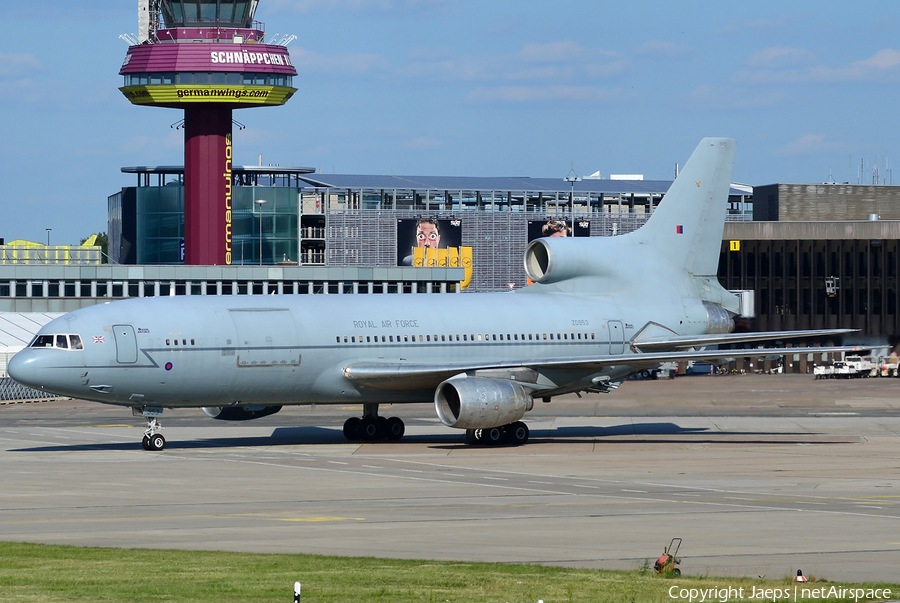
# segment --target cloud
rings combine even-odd
[[[627,61],[616,52],[598,48],[586,47],[569,40],[540,44],[530,43],[524,45],[516,56],[512,58],[514,62],[524,63],[526,67],[508,79],[522,79],[522,73],[527,77],[542,78],[574,77],[584,75],[591,77],[605,77],[621,73],[627,68]],[[534,64],[543,65],[554,65],[554,68],[533,69],[529,67]]]
[[[569,100],[596,101],[622,97],[621,90],[590,85],[592,81],[616,77],[629,69],[630,62],[618,53],[600,48],[583,46],[568,40],[540,44],[528,43],[511,53],[479,56],[471,55],[453,56],[452,51],[421,47],[412,49],[405,59],[393,60],[381,54],[324,55],[302,48],[291,49],[292,61],[299,72],[327,73],[339,77],[363,74],[418,85],[429,80],[447,82],[479,82],[482,88],[461,91],[470,102]]]
[[[331,56],[323,55],[300,47],[292,49],[290,53],[291,59],[298,72],[309,71],[331,73],[338,73],[348,75],[358,75],[366,73],[382,73],[389,70],[391,66],[387,58],[379,54],[354,54]]]
[[[440,140],[426,137],[419,137],[404,141],[401,146],[406,149],[415,150],[429,150],[439,148],[444,146],[444,142]]]
[[[43,67],[38,59],[30,54],[10,54],[0,53],[0,76],[5,77],[14,77],[26,74],[34,71],[43,69]]]
[[[753,67],[782,67],[809,63],[813,57],[812,53],[807,50],[781,46],[776,46],[751,54],[748,60],[748,64]]]
[[[691,46],[679,46],[670,42],[656,40],[652,40],[646,42],[636,49],[636,55],[653,59],[676,60],[682,60],[695,54],[695,48]]]
[[[519,103],[530,102],[563,101],[605,101],[623,99],[626,93],[619,89],[609,89],[587,86],[559,85],[549,85],[547,86],[501,86],[490,88],[482,88],[474,90],[467,95],[466,100],[473,103],[502,101]]]
[[[845,67],[832,68],[824,67],[818,67],[812,70],[811,75],[815,81],[830,82],[869,81],[888,76],[895,76],[900,74],[900,51],[892,49],[882,49],[869,58],[855,62]]]
[[[618,75],[626,71],[629,65],[628,61],[617,53],[599,48],[585,47],[570,41],[562,41],[543,44],[525,44],[516,52],[506,55],[445,57],[439,53],[425,49],[416,49],[411,55],[416,61],[401,70],[406,77],[433,77],[447,80],[513,82],[554,82],[559,83],[588,78],[606,78]]]
[[[778,155],[801,155],[821,153],[831,153],[845,150],[843,146],[832,141],[827,140],[825,134],[804,134],[775,152]]]
[[[118,145],[118,152],[123,153],[128,153],[133,156],[138,155],[144,155],[151,152],[158,153],[160,149],[175,150],[184,149],[184,138],[183,131],[172,129],[161,136],[153,135],[134,135],[116,141]]]
[[[539,44],[530,43],[523,46],[518,55],[526,62],[536,62],[541,63],[569,61],[581,59],[588,54],[588,50],[581,46],[569,40]]]
[[[757,91],[732,87],[717,87],[709,85],[700,85],[690,93],[690,101],[696,106],[714,109],[736,109],[740,110],[764,108],[779,106],[787,100],[788,96],[782,93],[766,91]]]
[[[900,51],[888,48],[880,50],[870,57],[842,66],[835,66],[820,65],[805,69],[763,69],[734,73],[734,81],[760,85],[806,83],[852,83],[886,81],[896,81],[900,76]]]
[[[266,4],[267,10],[278,10],[286,12],[307,13],[340,12],[352,12],[385,13],[396,12],[406,14],[411,11],[420,10],[428,11],[451,4],[450,0],[269,0]]]

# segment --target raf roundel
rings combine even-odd
[[[170,362],[167,362],[165,365],[165,370],[169,371],[172,370],[173,366],[174,365]]]

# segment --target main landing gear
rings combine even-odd
[[[142,409],[136,406],[133,410],[133,414],[137,415],[141,415],[147,418],[148,422],[147,428],[142,439],[142,446],[145,451],[162,451],[165,447],[166,441],[160,432],[163,428],[158,420],[164,409],[155,407],[145,407]]]
[[[518,421],[504,426],[482,429],[466,429],[466,439],[468,443],[475,445],[493,445],[508,444],[517,446],[526,443],[529,437],[529,429],[524,422]]]
[[[401,439],[405,432],[405,426],[402,420],[397,417],[386,418],[378,415],[378,404],[370,403],[363,404],[364,411],[362,417],[352,417],[346,420],[343,427],[344,436],[351,441],[373,441],[385,439],[396,441]]]

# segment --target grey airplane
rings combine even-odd
[[[293,404],[362,404],[362,416],[348,418],[342,431],[349,440],[401,439],[406,428],[399,418],[378,416],[379,404],[433,403],[438,417],[448,427],[464,429],[471,444],[524,444],[530,433],[523,419],[537,397],[545,402],[566,392],[611,392],[630,375],[667,361],[725,359],[737,352],[709,346],[849,332],[843,330],[732,334],[740,299],[720,286],[716,276],[735,150],[734,140],[708,137],[702,141],[647,223],[635,232],[613,237],[536,239],[525,249],[525,269],[534,284],[511,293],[360,295],[179,296],[122,300],[76,310],[48,323],[7,366],[12,378],[27,386],[67,396],[130,407],[149,422],[142,441],[146,450],[164,449],[160,420],[164,408],[197,407],[214,419],[243,420],[269,415]],[[843,351],[854,347],[767,349],[767,354]]]

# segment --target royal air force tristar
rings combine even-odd
[[[647,223],[635,232],[613,237],[536,239],[527,247],[523,262],[534,284],[516,292],[430,295],[303,295],[158,297],[122,300],[77,310],[45,325],[30,346],[11,359],[7,372],[21,384],[66,396],[129,407],[149,420],[142,446],[151,451],[165,447],[159,419],[165,408],[197,407],[216,419],[241,420],[269,415],[290,404],[362,404],[363,415],[347,419],[343,432],[349,440],[401,439],[405,428],[400,418],[379,417],[379,404],[432,403],[440,420],[449,427],[464,429],[469,443],[525,443],[529,434],[524,418],[537,398],[549,402],[554,396],[579,391],[610,392],[629,375],[667,361],[734,357],[734,350],[704,350],[702,346],[847,332],[843,330],[732,334],[732,317],[739,312],[739,298],[720,287],[716,275],[735,150],[734,140],[707,137],[700,144]],[[770,354],[805,353],[811,348],[771,349]],[[818,352],[849,348],[814,348]]]

